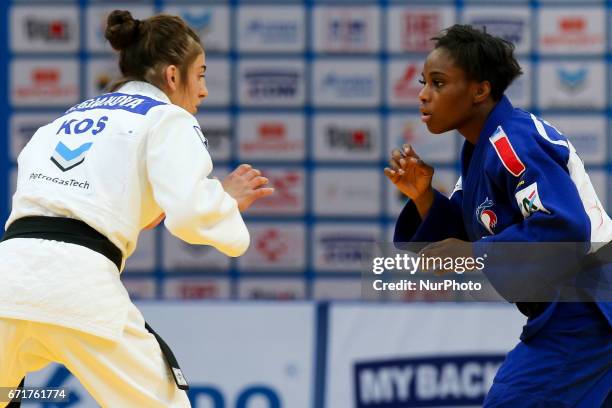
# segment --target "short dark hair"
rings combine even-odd
[[[431,38],[435,43],[435,48],[444,48],[454,60],[455,64],[465,72],[467,78],[481,82],[488,81],[491,85],[491,95],[495,101],[499,101],[505,91],[515,78],[522,74],[521,68],[514,56],[514,45],[510,42],[479,30],[469,25],[456,24],[443,31],[442,36]]]
[[[119,52],[119,67],[123,77],[111,88],[116,89],[126,82],[133,80],[147,81],[160,88],[163,83],[163,69],[169,65],[176,65],[184,79],[189,66],[203,50],[199,36],[180,17],[163,14],[156,15],[141,21],[133,18],[130,12],[125,10],[114,10],[108,15],[105,37],[114,49]]]

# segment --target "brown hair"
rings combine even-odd
[[[199,36],[180,17],[163,14],[156,15],[141,21],[133,18],[129,11],[121,10],[114,10],[108,16],[105,37],[114,49],[119,52],[119,67],[123,78],[113,84],[111,90],[115,90],[127,82],[134,80],[146,81],[160,88],[165,82],[163,77],[165,68],[169,65],[174,65],[178,67],[181,77],[186,79],[188,67],[203,50]]]

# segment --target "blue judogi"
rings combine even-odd
[[[408,202],[397,220],[394,242],[434,242],[453,237],[473,242],[476,252],[492,243],[525,242],[567,242],[584,243],[584,247],[576,246],[576,253],[566,253],[567,258],[559,260],[560,264],[581,258],[591,250],[591,244],[612,242],[612,222],[603,209],[582,164],[570,142],[552,125],[530,113],[513,107],[505,95],[490,114],[475,146],[466,140],[461,153],[461,176],[450,199],[435,191],[433,204],[427,216],[422,221],[413,203]],[[524,328],[519,345],[510,353],[497,375],[485,403],[485,407],[600,407],[612,389],[612,302],[604,301],[563,303],[552,301],[543,305],[536,315],[531,316]],[[520,271],[487,273],[488,278],[497,291],[508,300],[526,287]],[[563,279],[563,267],[550,267],[546,279]]]

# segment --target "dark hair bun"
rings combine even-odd
[[[125,10],[114,10],[109,15],[107,21],[107,26],[105,32],[105,37],[110,43],[114,50],[120,51],[130,46],[136,41],[138,37],[140,21],[133,18],[130,12]]]

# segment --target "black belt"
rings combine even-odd
[[[103,255],[115,264],[120,271],[123,257],[121,250],[117,247],[105,236],[87,224],[79,220],[69,218],[36,216],[30,216],[18,219],[11,223],[3,236],[2,241],[14,238],[35,238],[53,240],[70,243],[86,247]]]
[[[82,221],[69,218],[37,216],[28,216],[16,220],[10,224],[1,240],[2,241],[15,238],[33,238],[53,240],[70,243],[86,247],[105,256],[116,265],[120,271],[123,257],[121,250],[117,247],[105,236]],[[185,379],[174,355],[170,348],[165,342],[146,322],[144,327],[155,337],[170,368],[178,388],[185,390],[190,389]]]

